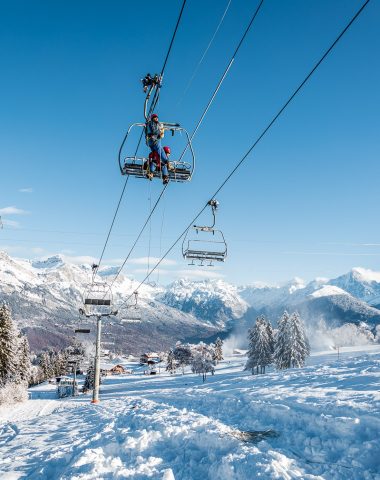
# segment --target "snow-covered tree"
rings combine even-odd
[[[83,388],[85,390],[92,390],[94,389],[95,379],[95,372],[94,365],[92,364],[90,364],[89,368],[88,368],[84,383]]]
[[[277,369],[284,369],[293,367],[300,367],[304,366],[305,361],[310,352],[310,346],[307,338],[302,320],[297,312],[293,313],[291,316],[285,311],[278,324],[278,331],[276,337],[276,341],[274,358]]]
[[[222,349],[223,345],[223,341],[218,337],[214,345],[213,360],[217,363],[222,360],[223,360],[223,353]]]
[[[175,373],[178,366],[173,350],[170,350],[167,357],[167,362],[166,371],[167,371],[171,374]]]
[[[67,371],[68,367],[67,360],[68,362],[68,357],[65,351],[60,351],[58,352],[57,352],[54,358],[54,365],[55,375],[57,376],[64,375]]]
[[[256,319],[256,323],[248,332],[249,343],[248,358],[245,368],[247,370],[251,370],[253,375],[255,368],[258,375],[260,368],[260,373],[265,373],[265,368],[272,363],[273,340],[270,336],[270,329],[267,321],[264,316],[261,316]]]
[[[288,322],[288,326],[289,332],[288,336],[290,345],[290,364],[292,368],[303,367],[305,363],[306,358],[310,355],[310,347],[308,339],[306,335],[304,325],[302,321],[298,312],[294,312],[291,316]]]
[[[194,353],[191,360],[191,364],[192,372],[195,373],[202,374],[202,379],[205,383],[207,373],[211,373],[214,374],[215,370],[214,365],[215,367],[215,362],[212,357],[212,354],[209,348],[202,348]]]
[[[7,305],[4,304],[0,306],[0,386],[12,381],[16,381],[18,373],[18,332],[12,321],[10,309]]]
[[[264,317],[263,315],[263,320],[266,324],[267,333],[268,337],[268,341],[272,355],[274,354],[275,345],[275,341],[273,328],[269,320]]]
[[[182,372],[184,375],[184,370],[185,366],[190,365],[192,356],[192,353],[190,347],[185,345],[177,345],[173,352],[174,357],[179,367],[182,368]]]
[[[45,351],[40,355],[39,360],[39,365],[41,369],[43,377],[44,381],[45,380],[49,379],[53,374],[54,376],[54,371],[51,364],[51,357],[48,352]]]
[[[277,369],[281,369],[290,368],[290,361],[289,340],[288,336],[289,334],[289,330],[288,326],[290,317],[287,311],[285,311],[278,322],[278,329],[275,338],[274,362]]]
[[[31,382],[31,366],[32,368],[30,357],[30,350],[28,341],[26,336],[21,336],[19,339],[18,352],[19,350],[18,357],[18,369],[19,375],[21,382],[25,382],[29,385]]]
[[[21,345],[21,340],[18,330],[12,321],[10,309],[6,304],[0,305],[0,404],[11,403],[27,400],[27,395],[28,379],[22,377],[23,372],[21,368],[21,362],[22,358],[20,349]],[[29,365],[30,368],[30,361],[28,355]]]

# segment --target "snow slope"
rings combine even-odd
[[[256,377],[242,371],[245,358],[232,357],[220,364],[215,375],[202,384],[200,377],[192,374],[169,376],[164,374],[148,377],[138,374],[106,378],[102,387],[102,402],[96,406],[90,404],[88,395],[62,401],[52,399],[51,386],[41,386],[33,390],[33,399],[24,405],[0,410],[0,473],[0,479],[74,479],[78,480],[128,478],[132,479],[197,480],[297,479],[380,480],[380,446],[378,440],[380,428],[380,347],[376,346],[369,354],[344,351],[339,362],[334,354],[325,352],[320,356],[313,357],[305,369],[270,373]],[[40,402],[46,402],[45,411]],[[242,434],[248,431],[257,433]]]

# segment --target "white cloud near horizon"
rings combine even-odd
[[[135,265],[147,265],[149,259],[149,263],[152,267],[153,266],[160,261],[159,257],[139,257],[135,258],[129,259],[127,263]],[[160,262],[160,266],[173,266],[177,265],[177,261],[169,259],[163,259],[161,263]]]
[[[33,193],[34,189],[33,191],[33,188],[29,187],[27,188],[22,188],[18,190],[19,192],[24,193]]]
[[[192,279],[217,279],[226,277],[221,273],[214,270],[190,269],[171,270],[165,269],[161,269],[157,268],[151,275],[152,279],[159,274],[159,275],[163,277],[169,277],[172,279],[179,279],[183,278]],[[138,269],[128,270],[127,273],[132,275],[147,274],[147,269],[141,268],[136,268]]]
[[[66,262],[79,265],[82,264],[87,264],[92,265],[94,262],[96,265],[99,259],[95,257],[83,255],[84,256],[76,256],[68,255],[61,253],[63,254],[60,254]]]
[[[226,276],[222,273],[214,270],[209,269],[211,268],[206,269],[206,267],[203,271],[203,269],[182,269],[175,272],[176,273],[178,277],[183,278],[183,277],[188,278],[203,278],[205,279],[210,278],[215,279],[219,278],[223,278]]]
[[[25,215],[29,214],[29,212],[22,209],[20,209],[14,206],[10,206],[8,207],[0,208],[0,215]]]

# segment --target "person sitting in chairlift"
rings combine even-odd
[[[168,169],[170,166],[169,161],[171,150],[169,146],[164,146],[163,149],[166,155],[167,160],[165,161],[162,157],[161,159],[159,155],[156,151],[152,151],[149,155],[149,170],[147,176],[151,181],[153,177],[153,173],[157,170],[162,172],[163,178],[163,184],[165,185],[169,182]]]
[[[149,119],[147,123],[145,128],[146,138],[146,144],[150,148],[152,153],[156,152],[160,160],[165,164],[166,168],[166,175],[163,170],[164,179],[165,183],[168,183],[168,178],[167,167],[169,159],[165,150],[161,145],[161,140],[164,136],[164,128],[163,124],[159,122],[158,115],[156,114],[152,114]],[[146,174],[150,180],[154,176],[150,173]]]

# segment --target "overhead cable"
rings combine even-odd
[[[208,197],[214,199],[247,158],[253,150],[266,134],[282,114],[291,102],[304,86],[333,49],[363,11],[368,4],[370,0],[366,0],[330,46],[310,71],[269,123],[240,160],[213,194]],[[139,289],[173,249],[208,206],[208,201],[200,210],[184,230],[147,275],[140,283],[134,291],[138,291]],[[130,295],[121,306],[128,302],[131,297]]]
[[[120,206],[122,200],[125,192],[129,177],[128,175],[124,183],[122,191],[111,223],[101,255],[97,265],[97,267],[94,271],[92,281],[93,283],[95,275],[98,270],[102,260],[116,219]],[[182,6],[180,11],[172,37],[169,46],[161,71],[161,76],[163,76],[167,63],[170,54],[176,35],[185,5],[187,0],[183,0]],[[142,133],[136,148],[135,155],[136,157],[142,138]],[[156,102],[153,98],[153,102],[155,101],[151,106],[151,110],[158,100],[157,96]],[[158,88],[155,93],[156,96]]]
[[[264,0],[260,0],[260,1],[245,30],[243,35],[240,40],[229,62],[218,83],[209,101],[204,110],[183,151],[178,161],[181,161],[186,152],[189,145],[193,140],[208,111],[216,96],[222,84],[234,62],[237,54],[247,35],[252,26],[253,23],[263,4]]]
[[[245,30],[233,54],[227,67],[223,73],[221,78],[218,83],[218,84],[205,108],[187,144],[178,161],[181,161],[188,147],[198,130],[209,109],[215,98],[220,88],[232,65],[238,52],[246,37],[261,7],[264,1],[265,0],[260,0],[260,1]],[[147,221],[142,228],[139,235],[140,236],[143,232],[147,223]],[[128,259],[130,255],[137,241],[134,245],[128,254]],[[119,270],[117,275],[120,275],[121,270]],[[160,196],[161,197],[163,192],[162,192]],[[152,216],[150,214],[149,218]]]

